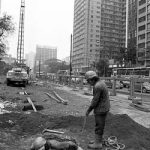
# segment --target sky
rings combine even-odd
[[[41,45],[53,47],[57,47],[57,57],[58,59],[62,59],[70,55],[70,47],[71,35],[73,32],[73,22],[74,4],[74,0],[25,0],[25,25],[24,23],[25,29],[24,35],[25,40],[24,47],[24,53],[35,52],[36,50],[36,45]],[[15,24],[16,29],[15,33],[7,38],[9,49],[8,54],[12,54],[13,58],[17,56],[17,44],[18,38],[19,22],[20,12],[21,0],[1,0],[1,15],[5,13],[12,16],[13,17],[13,21]]]

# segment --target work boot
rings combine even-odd
[[[93,149],[102,149],[102,137],[98,135],[95,135],[95,141],[93,143],[89,144],[88,143],[88,148]]]

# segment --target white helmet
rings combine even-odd
[[[98,77],[95,71],[87,71],[85,75],[85,78],[88,80],[93,78],[94,77]]]
[[[46,140],[42,137],[37,137],[32,144],[31,149],[32,150],[43,150],[44,148],[45,143],[46,145]]]

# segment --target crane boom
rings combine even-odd
[[[21,0],[20,14],[19,25],[18,39],[17,52],[17,62],[19,65],[24,64],[24,20],[25,16],[24,18],[25,14],[25,0]]]

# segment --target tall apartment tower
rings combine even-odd
[[[105,58],[110,60],[114,60],[115,64],[119,53],[120,47],[125,47],[126,22],[126,0],[75,0],[74,7],[74,17],[73,40],[73,46],[72,61],[72,65],[73,71],[83,71],[84,68],[90,69],[91,65],[95,62],[99,62],[99,59]]]
[[[138,0],[137,7],[137,61],[139,65],[144,66],[150,66],[150,0]]]

